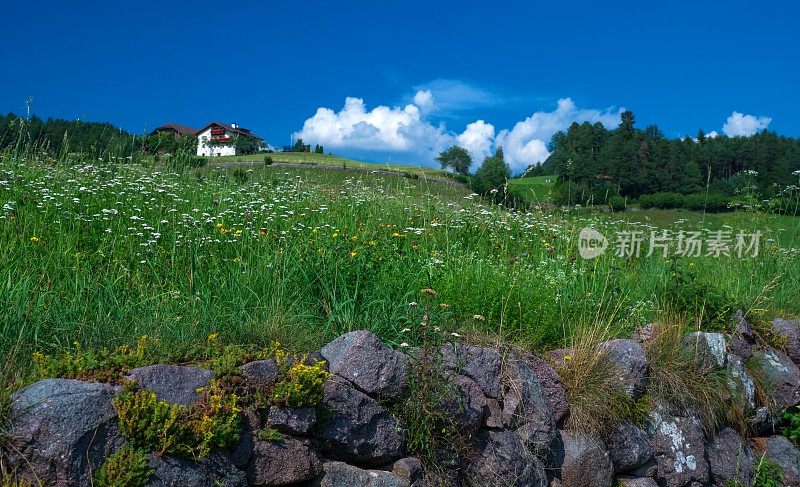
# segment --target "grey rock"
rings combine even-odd
[[[606,441],[606,445],[613,465],[615,473],[630,471],[645,465],[653,456],[652,443],[650,438],[644,430],[636,425],[631,420],[626,419],[613,428]]]
[[[424,473],[423,467],[421,462],[419,459],[412,457],[407,457],[396,461],[392,466],[392,472],[398,477],[406,480],[413,485],[416,482],[422,480]]]
[[[199,396],[196,390],[207,387],[214,373],[207,369],[194,367],[160,364],[132,369],[128,375],[129,379],[136,380],[141,387],[155,392],[159,400],[165,401],[172,404],[179,404],[190,406],[196,401]]]
[[[447,343],[441,347],[443,365],[458,374],[467,376],[477,383],[486,397],[497,399],[500,393],[500,385],[501,359],[500,354],[493,350],[465,345],[459,343],[455,344]]]
[[[446,414],[454,420],[455,425],[464,430],[474,430],[478,428],[483,424],[485,412],[487,409],[487,401],[477,383],[470,378],[462,375],[449,378],[453,390],[443,402],[442,407]]]
[[[12,467],[19,469],[20,475],[35,480],[41,480],[44,485],[64,486],[90,483],[90,471],[101,466],[106,457],[122,446],[123,440],[118,430],[115,410],[112,403],[117,388],[107,384],[91,383],[68,379],[47,379],[35,383],[11,395],[8,435],[10,439],[9,462]]]
[[[461,479],[464,485],[479,487],[493,486],[546,487],[547,479],[541,464],[530,452],[517,436],[507,431],[483,430],[477,438],[475,454]]]
[[[768,392],[770,403],[776,411],[800,403],[800,371],[787,355],[770,348],[755,351],[750,359],[760,371],[760,378],[764,383],[765,388]]]
[[[654,479],[650,477],[639,477],[621,476],[616,478],[617,483],[621,487],[658,487],[658,485]]]
[[[781,422],[780,413],[771,411],[767,406],[760,406],[756,408],[754,416],[749,420],[756,435],[763,436],[769,436],[775,434],[779,434],[781,430],[780,424]]]
[[[271,387],[277,383],[280,371],[277,363],[275,359],[262,360],[254,361],[241,365],[239,369],[242,375],[258,387],[266,389]]]
[[[490,398],[486,400],[486,414],[484,420],[485,426],[491,428],[500,428],[504,427],[502,412],[502,408],[498,400]]]
[[[785,485],[790,486],[800,486],[800,453],[788,439],[782,436],[776,435],[752,439],[756,454],[756,458],[760,458],[763,455],[768,459],[778,464],[781,468],[783,472],[783,480]]]
[[[659,484],[669,487],[682,487],[690,485],[694,482],[705,483],[709,481],[709,470],[705,455],[705,444],[702,426],[695,417],[687,418],[666,416],[658,418],[655,422],[655,430],[653,444],[654,453],[658,467],[657,478]]]
[[[154,472],[145,487],[206,487],[211,485],[223,487],[244,487],[248,485],[245,473],[236,469],[230,461],[226,459],[222,452],[212,452],[208,457],[196,460],[151,454],[149,464]]]
[[[312,479],[322,473],[322,465],[315,451],[308,440],[301,440],[289,438],[278,441],[256,441],[253,450],[253,457],[247,468],[247,478],[251,485],[268,486],[294,484]]]
[[[310,407],[300,408],[292,408],[273,406],[269,409],[266,424],[270,427],[274,428],[282,433],[292,435],[303,435],[307,433],[316,422],[316,413],[315,409]]]
[[[720,333],[697,332],[686,335],[686,341],[692,345],[705,368],[713,368],[711,367],[726,368],[728,357],[725,334]]]
[[[337,338],[323,347],[319,353],[327,360],[330,372],[346,379],[355,385],[355,387],[369,395],[380,395],[394,397],[401,395],[405,389],[408,372],[408,360],[402,353],[389,349],[371,332],[362,330],[348,333]]]
[[[403,439],[399,432],[398,422],[374,400],[365,394],[334,378],[325,382],[323,404],[331,410],[331,417],[316,435],[331,458],[357,462],[369,465],[377,465],[394,460],[403,456]]]
[[[243,433],[237,445],[232,448],[230,454],[230,458],[233,464],[238,468],[242,469],[246,467],[252,455],[256,432],[260,427],[260,419],[257,413],[253,410],[249,408],[243,408],[242,413],[242,419]]]
[[[789,320],[780,318],[777,318],[772,321],[772,328],[773,332],[785,341],[785,349],[786,353],[795,364],[800,364],[800,319]]]
[[[561,468],[561,483],[563,487],[612,487],[614,478],[614,471],[611,459],[608,452],[602,442],[598,439],[584,435],[570,432],[562,431],[561,435],[564,447],[564,456]]]
[[[391,472],[380,470],[366,470],[341,462],[334,461],[324,463],[324,476],[320,483],[320,487],[409,487],[409,481]]]
[[[622,339],[617,339],[608,341],[601,345],[606,352],[619,379],[619,383],[632,399],[637,399],[643,392],[646,385],[648,370],[648,363],[644,350],[640,344],[632,340]]]
[[[733,354],[729,354],[727,367],[731,375],[734,389],[740,392],[745,401],[745,411],[750,412],[756,410],[756,399],[755,395],[756,391],[754,382],[744,366],[743,360],[738,356]]]
[[[551,365],[545,360],[532,354],[524,359],[532,369],[538,378],[546,400],[549,406],[555,422],[557,423],[563,419],[569,413],[569,406],[567,400],[566,392],[563,386],[561,379]]]
[[[744,359],[750,358],[755,350],[755,346],[756,342],[751,325],[745,320],[743,310],[738,310],[735,316],[736,328],[730,339],[728,346],[730,352]]]
[[[549,448],[557,433],[552,413],[544,395],[544,391],[538,378],[533,369],[525,361],[512,359],[506,363],[507,382],[504,388],[502,413],[503,423],[518,434],[524,443],[535,451],[543,451]]]
[[[754,469],[754,462],[751,448],[742,439],[736,431],[731,428],[727,428],[717,433],[716,437],[707,443],[706,452],[709,464],[710,480],[716,485],[724,486],[729,485],[738,485],[747,486],[752,485],[755,476]]]

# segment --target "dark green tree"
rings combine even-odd
[[[451,168],[454,172],[465,175],[469,173],[470,166],[472,165],[472,158],[467,150],[458,146],[453,146],[438,155],[435,160],[440,163],[442,169]]]

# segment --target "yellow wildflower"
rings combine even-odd
[[[36,243],[36,242],[40,242],[40,238],[36,236],[32,236],[30,239],[30,241]]]

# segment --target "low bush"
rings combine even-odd
[[[211,385],[203,391],[197,403],[190,408],[182,405],[170,404],[159,400],[154,392],[140,389],[135,383],[127,383],[113,402],[118,415],[120,430],[133,447],[151,449],[160,454],[166,453],[194,457],[204,457],[215,447],[223,448],[231,446],[238,440],[241,434],[241,425],[237,397],[221,391],[216,381],[212,381]]]
[[[98,487],[140,487],[146,484],[150,478],[153,472],[148,463],[148,453],[146,450],[134,448],[130,444],[126,444],[120,449],[108,457],[102,466],[96,473],[94,479],[94,485]]]
[[[281,378],[272,391],[271,400],[273,404],[295,408],[302,407],[314,407],[320,404],[323,398],[323,386],[331,374],[325,370],[325,361],[317,361],[312,365],[306,365],[307,355],[293,361],[290,365],[290,355],[277,344],[275,347],[276,351],[276,360],[281,371]]]
[[[264,156],[264,160],[263,161],[265,165],[269,166],[273,164],[274,162],[272,157],[268,155],[266,156]]]
[[[692,262],[684,263],[674,258],[671,263],[667,279],[661,299],[661,307],[663,311],[674,316],[681,316],[702,324],[703,329],[714,331],[726,331],[732,323],[732,318],[738,306],[734,297],[713,281],[713,277],[708,277],[695,267]]]
[[[620,212],[625,211],[627,204],[626,199],[620,196],[611,196],[608,200],[608,204],[610,209],[614,212]]]
[[[639,196],[639,204],[642,209],[676,209],[680,208],[695,211],[703,211],[714,213],[729,211],[730,198],[719,192],[697,193],[686,195],[678,193],[664,192],[650,194]]]

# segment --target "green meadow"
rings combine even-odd
[[[736,307],[767,315],[800,314],[800,272],[798,219],[761,213],[731,213],[715,215],[676,211],[608,213],[586,210],[510,210],[479,198],[466,189],[392,175],[265,166],[198,168],[176,172],[167,168],[95,161],[68,165],[5,157],[0,162],[0,287],[0,354],[24,370],[34,350],[50,354],[80,346],[102,348],[131,343],[146,335],[178,349],[196,344],[216,332],[229,343],[265,345],[276,339],[294,349],[311,350],[339,334],[354,329],[368,328],[392,345],[415,344],[421,322],[428,321],[445,332],[511,342],[533,350],[564,346],[589,330],[603,329],[609,336],[624,336],[642,325],[665,316],[678,317],[692,328],[715,329],[727,327],[728,316]],[[697,229],[763,232],[759,256],[680,256],[668,255],[617,256],[613,246],[616,232],[688,231]],[[591,225],[610,239],[606,254],[588,261],[579,256],[578,233]],[[540,192],[545,184],[518,180]]]

